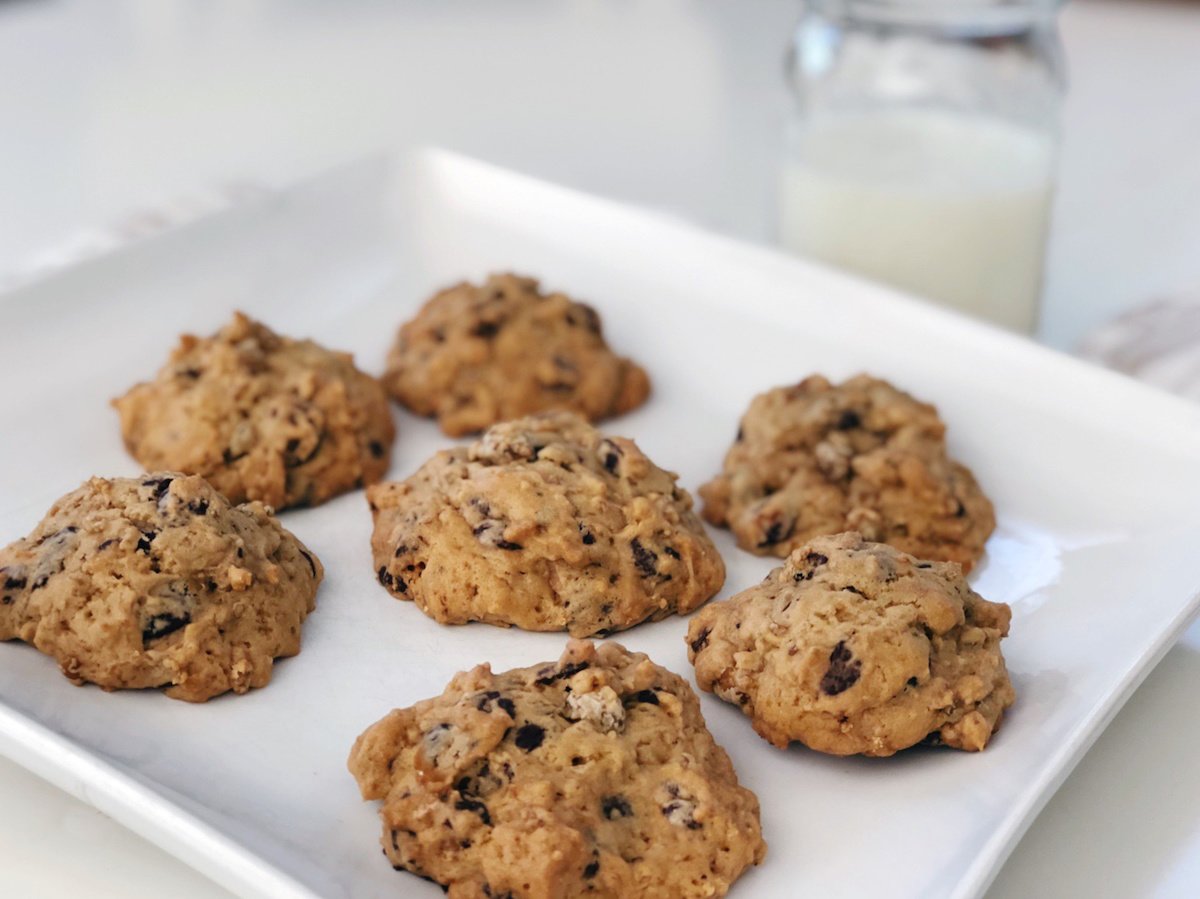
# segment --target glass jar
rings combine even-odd
[[[797,102],[788,133],[781,187],[779,238],[785,247],[986,318],[1018,331],[1032,332],[1037,319],[1064,78],[1055,0],[808,0],[789,55],[789,74]]]

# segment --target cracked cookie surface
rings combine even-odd
[[[443,624],[479,621],[534,630],[566,630],[576,637],[614,631],[698,607],[721,588],[725,573],[723,562],[674,475],[655,466],[630,439],[605,436],[574,413],[552,412],[494,426],[472,445],[439,452],[405,481],[374,485],[367,494],[374,519],[372,547],[377,578],[395,597],[413,600],[421,610]]]
[[[561,293],[542,293],[536,280],[511,274],[495,274],[480,285],[461,283],[435,294],[401,330],[389,357],[384,382],[393,398],[417,414],[435,417],[443,431],[453,437],[479,431],[498,422],[551,409],[569,409],[595,421],[627,412],[645,402],[651,386],[643,368],[613,353],[604,339],[596,310]]]
[[[684,899],[721,896],[746,868],[762,861],[766,848],[761,836],[758,799],[739,784],[730,760],[707,731],[695,693],[681,678],[612,642],[601,645],[572,640],[559,662],[494,674],[486,664],[455,676],[442,695],[390,713],[358,737],[348,763],[365,800],[382,800],[383,851],[393,865],[443,884],[452,899],[566,899],[572,897]]]
[[[154,380],[137,385],[113,403],[119,413],[124,440],[130,453],[147,469],[169,469],[203,476],[232,501],[259,500],[277,509],[318,504],[338,494],[378,481],[387,470],[395,434],[386,394],[380,382],[355,368],[351,355],[330,351],[311,341],[286,338],[238,312],[231,323],[214,336],[202,339],[187,334]]]
[[[1006,604],[988,602],[970,589],[957,564],[924,561],[851,533],[819,538],[799,548],[762,583],[702,610],[691,621],[686,639],[699,686],[741,708],[761,736],[780,748],[795,740],[827,754],[886,756],[925,740],[971,751],[984,749],[1015,696],[1000,649],[1000,641],[1008,632],[1012,612]]]
[[[76,683],[92,682],[106,689],[166,687],[168,697],[200,702],[228,691],[241,693],[269,682],[275,658],[299,653],[302,621],[312,609],[323,572],[320,562],[257,501],[235,507],[200,477],[163,472],[136,479],[93,479],[56,502],[32,533],[0,550],[0,640],[20,639],[56,659],[64,675]]]
[[[817,374],[791,387],[777,388],[755,397],[741,421],[737,439],[725,457],[722,473],[699,489],[706,521],[732,529],[740,547],[756,554],[784,556],[813,537],[850,530],[924,558],[958,562],[968,571],[982,554],[986,540],[995,527],[994,510],[969,470],[946,456],[945,427],[934,408],[871,376],[859,375],[837,386]]]

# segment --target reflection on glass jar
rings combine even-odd
[[[780,241],[789,249],[860,273],[1022,331],[1031,332],[1036,323],[1064,82],[1053,1],[1021,0],[810,0],[795,35],[788,67],[798,103],[789,131],[781,186]]]

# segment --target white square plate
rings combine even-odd
[[[835,759],[798,748],[780,752],[758,738],[738,711],[706,694],[702,703],[712,730],[762,804],[769,857],[734,888],[741,896],[972,896],[981,892],[1030,820],[1196,611],[1200,522],[1200,409],[1010,336],[800,261],[443,153],[360,164],[100,259],[0,298],[0,372],[7,406],[0,452],[0,543],[28,532],[54,499],[93,474],[133,475],[108,400],[159,368],[179,331],[212,332],[239,306],[287,333],[355,352],[362,367],[378,373],[395,328],[438,285],[501,268],[529,272],[600,307],[612,345],[647,365],[656,389],[648,406],[606,426],[638,442],[692,490],[715,472],[752,394],[819,370],[837,379],[867,369],[937,404],[949,426],[951,451],[973,468],[997,506],[1000,524],[972,581],[985,596],[1014,605],[1012,635],[1004,646],[1019,698],[994,742],[982,755],[919,749],[885,760]],[[299,657],[280,663],[269,688],[196,706],[169,700],[155,691],[110,693],[69,685],[48,658],[19,643],[0,645],[0,750],[107,812],[237,892],[265,896],[437,896],[437,887],[392,871],[379,852],[376,809],[361,802],[344,762],[355,735],[390,709],[438,693],[454,671],[488,659],[497,670],[557,658],[565,637],[475,626],[443,628],[385,593],[372,577],[367,506],[360,492],[282,518],[324,561],[328,572]],[[634,629],[616,638],[686,676],[685,621],[676,618]],[[446,440],[431,423],[396,412],[400,431],[390,476],[404,477]],[[775,563],[745,554],[718,532],[729,573],[724,596],[755,582]]]

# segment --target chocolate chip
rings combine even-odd
[[[151,548],[151,544],[158,532],[150,531],[148,532],[142,532],[142,536],[140,537],[136,546],[136,551],[149,554]]]
[[[828,558],[826,555],[816,552],[811,551],[805,556],[805,560],[809,563],[815,566],[819,566],[828,563]]]
[[[518,728],[515,737],[515,742],[518,747],[528,752],[532,751],[542,745],[545,735],[545,731],[540,725],[529,723]]]
[[[623,796],[618,795],[604,796],[601,801],[602,815],[609,820],[615,820],[621,818],[632,817],[633,811],[629,803]]]
[[[299,552],[309,564],[312,575],[315,577],[316,573],[316,566],[311,554],[300,548]]]
[[[955,517],[961,518],[966,516],[966,510],[964,505],[961,501],[957,501],[957,507],[955,513]]]
[[[23,589],[26,584],[26,578],[23,576],[9,576],[5,578],[4,589],[9,590],[16,590]]]
[[[222,457],[223,463],[229,465],[238,460],[244,457],[246,453],[235,454],[231,449],[227,448],[223,450]]]
[[[584,868],[581,879],[588,880],[596,876],[600,868],[600,864],[598,860],[593,860]]]
[[[191,367],[181,370],[178,374],[189,379],[198,379],[202,373],[202,369]]]
[[[480,711],[491,713],[494,704],[508,714],[510,718],[516,719],[515,706],[511,699],[503,696],[499,691],[489,691],[480,695],[476,702],[476,708]],[[488,768],[485,763],[484,769]]]
[[[578,526],[581,533],[581,539],[584,545],[593,545],[595,542],[595,537],[583,524],[579,524]]]
[[[394,582],[394,576],[387,570],[386,566],[382,566],[378,570],[377,577],[380,583],[387,588],[391,588]]]
[[[464,796],[455,802],[455,809],[475,812],[479,815],[483,823],[488,826],[491,826],[492,822],[489,812],[486,806],[483,802]]]
[[[651,689],[645,689],[623,697],[623,704],[627,706],[642,703],[654,705],[659,705],[660,701],[655,690]]]
[[[855,684],[861,675],[861,662],[855,658],[843,640],[839,642],[830,653],[829,666],[820,683],[821,690],[828,695],[832,696],[840,694]]]
[[[663,549],[664,552],[671,557],[677,560],[681,559],[680,553],[671,546],[664,546]]]
[[[590,306],[582,303],[576,303],[566,314],[566,319],[569,324],[576,327],[582,327],[598,335],[601,331],[599,316]]]
[[[698,653],[706,647],[708,643],[708,638],[711,632],[711,628],[706,627],[701,632],[697,638],[690,643],[690,647],[694,653]]]
[[[376,458],[382,458],[386,452],[386,447],[382,442],[375,440],[371,440],[368,444],[369,453]]]
[[[190,615],[179,616],[168,613],[163,613],[153,616],[148,620],[142,632],[143,643],[163,637],[189,624],[191,620]]]
[[[142,486],[151,487],[155,489],[154,498],[158,501],[168,490],[174,478],[166,477],[163,478],[154,478],[148,479],[142,482]]]
[[[190,500],[187,507],[191,512],[197,515],[202,515],[206,514],[209,508],[208,500],[201,498]]]
[[[836,425],[836,430],[843,431],[853,429],[861,426],[861,419],[859,414],[853,410],[846,410],[841,414]]]
[[[926,562],[916,562],[915,567],[919,569],[929,569],[933,567],[932,563]]]
[[[676,799],[663,806],[661,812],[672,824],[685,826],[688,830],[699,830],[703,825],[692,817],[695,806],[694,802]]]
[[[521,544],[503,539],[499,539],[494,542],[495,547],[502,550],[513,551],[517,551],[523,548]]]
[[[866,599],[866,594],[857,588],[851,585],[847,585],[841,588],[841,590],[846,592],[850,592]]]
[[[488,321],[481,321],[472,328],[470,333],[475,336],[487,339],[495,336],[499,331],[501,323]]]
[[[542,676],[535,680],[535,685],[547,685],[562,679],[568,678],[581,671],[585,670],[590,667],[590,663],[585,661],[569,664],[551,674]]]
[[[597,455],[606,470],[611,474],[616,475],[618,472],[618,468],[621,455],[623,454],[620,448],[616,444],[606,438],[600,442],[597,451]]]
[[[300,445],[300,440],[297,438],[289,438],[285,445],[285,453],[289,455],[293,455]]]
[[[917,677],[913,676],[915,677],[910,677],[907,681],[907,685],[914,687],[919,685],[919,681]]]
[[[115,538],[109,538],[100,543],[97,548],[99,550],[103,550],[108,548],[118,542]]]
[[[758,544],[759,547],[765,547],[773,545],[788,539],[794,531],[795,527],[795,519],[787,522],[777,520],[771,523],[764,533],[763,538]]]
[[[637,538],[633,538],[630,544],[635,565],[643,577],[650,577],[657,574],[657,555],[643,546]]]
[[[745,436],[743,427],[739,426],[735,439],[735,442],[742,442]]]

